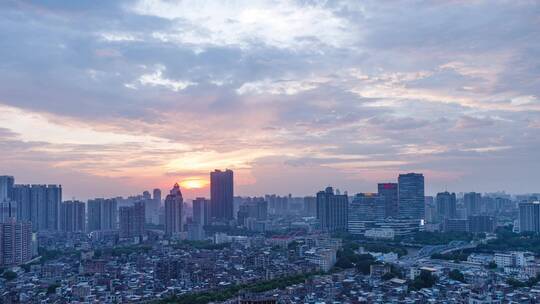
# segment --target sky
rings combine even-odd
[[[203,1],[145,0],[127,1],[0,1],[0,175],[14,175],[17,183],[63,184],[64,199],[129,195],[159,187],[165,192],[176,182],[181,182],[185,198],[208,194],[209,171],[228,168],[235,171],[235,195],[284,194],[309,195],[329,185],[351,193],[376,191],[376,182],[395,181],[399,173],[420,172],[426,176],[426,193],[442,191],[505,191],[513,193],[540,192],[540,3],[536,1],[231,1]]]

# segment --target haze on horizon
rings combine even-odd
[[[540,186],[540,4],[536,1],[179,1],[150,0],[120,1],[1,1],[0,6],[0,174],[14,175],[18,183],[62,183],[65,198],[127,195],[158,187],[167,192],[176,181],[202,182],[202,188],[185,190],[188,197],[207,193],[208,174],[212,169],[234,169],[236,194],[255,195],[270,193],[312,194],[329,184],[352,193],[375,190],[377,182],[394,181],[401,172],[422,172],[426,177],[426,192],[449,191],[478,191],[539,192]]]

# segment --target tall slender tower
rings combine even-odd
[[[229,221],[234,219],[233,210],[233,195],[234,197],[233,188],[233,171],[228,169],[224,171],[216,170],[210,173],[211,185],[211,207],[210,209],[212,218],[218,221]]]
[[[182,230],[182,213],[183,199],[181,191],[177,182],[173,188],[167,196],[165,200],[165,235],[171,237],[179,234]]]

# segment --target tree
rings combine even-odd
[[[8,281],[10,281],[16,278],[17,276],[17,274],[15,272],[8,270],[4,272],[2,276],[4,276],[2,277]]]
[[[52,294],[56,292],[56,288],[60,287],[60,285],[56,283],[49,285],[47,289],[47,294]]]
[[[415,278],[412,282],[409,283],[409,287],[413,290],[419,290],[423,288],[430,288],[436,283],[437,279],[437,277],[433,275],[430,271],[424,270],[422,270],[419,276]]]
[[[527,287],[527,283],[523,282],[513,278],[508,278],[510,279],[507,279],[506,283],[515,288]]]
[[[340,258],[339,258],[335,265],[337,267],[344,269],[353,268],[354,266],[352,262],[345,256]]]
[[[452,269],[454,270],[450,271],[449,276],[450,279],[458,281],[465,283],[465,279],[463,274],[457,269]]]
[[[487,266],[487,268],[491,269],[495,269],[497,268],[497,264],[493,261],[491,261]]]

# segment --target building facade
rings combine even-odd
[[[398,215],[398,183],[378,183],[378,195],[383,199],[385,208],[385,217],[391,217],[396,218]]]
[[[452,219],[457,217],[456,200],[456,194],[446,191],[437,194],[436,198],[436,202],[437,216],[439,222],[444,222],[445,219]]]
[[[224,171],[216,170],[210,173],[210,179],[211,183],[210,187],[211,197],[211,206],[210,210],[212,219],[217,221],[226,222],[234,219],[234,209],[233,202],[234,192],[233,171],[228,169]]]
[[[472,192],[468,193],[464,193],[464,202],[466,210],[467,216],[478,215],[482,212],[481,211],[482,197],[480,193]]]
[[[65,201],[60,204],[60,231],[65,232],[84,232],[86,224],[86,207],[84,203],[80,201]]]
[[[119,207],[119,234],[121,238],[126,238],[143,237],[145,230],[145,204],[142,202],[137,202],[130,206]]]
[[[199,197],[192,201],[193,211],[193,223],[203,225],[201,226],[208,225],[210,221],[210,200],[207,199],[203,197]]]
[[[328,187],[323,191],[317,192],[317,217],[321,230],[327,232],[346,231],[348,223],[348,196],[335,194],[332,187]]]
[[[104,231],[115,230],[118,228],[117,203],[116,199],[110,199],[96,198],[98,199],[89,200],[87,205],[88,209],[88,232],[97,231]]]
[[[9,266],[16,266],[28,262],[32,257],[32,232],[31,223],[27,222],[19,222],[12,221],[5,223],[0,223],[0,266],[4,267]]]
[[[182,232],[182,228],[183,222],[182,223],[183,209],[183,199],[181,191],[179,186],[177,182],[173,188],[167,196],[165,200],[165,235],[169,237],[178,236]]]
[[[540,202],[524,202],[519,204],[519,228],[520,232],[529,232],[540,233]]]
[[[424,181],[424,177],[422,174],[414,173],[410,173],[406,174],[400,174],[398,178],[398,205],[399,217],[418,220],[423,220],[425,215]]]
[[[60,185],[14,185],[12,193],[13,200],[17,202],[17,218],[22,221],[31,221],[34,231],[55,231],[59,230],[60,204],[62,200],[62,189]]]

